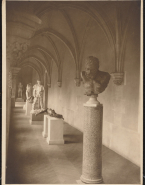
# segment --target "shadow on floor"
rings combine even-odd
[[[83,135],[73,135],[67,134],[69,135],[66,134],[62,137],[64,137],[65,144],[76,143],[82,143],[83,141]]]

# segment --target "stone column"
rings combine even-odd
[[[11,71],[12,69],[12,91],[11,104],[12,107],[15,107],[15,103],[16,89],[16,77],[21,68],[13,67],[12,67]]]
[[[89,100],[89,101],[84,104],[85,110],[84,130],[83,137],[83,161],[82,174],[80,178],[83,183],[94,184],[96,184],[103,183],[102,174],[102,127],[103,109],[103,105],[99,103],[96,96],[91,96]]]

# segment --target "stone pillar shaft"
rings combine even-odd
[[[16,94],[16,75],[13,75],[12,78],[12,97],[15,98]]]
[[[101,104],[95,105],[97,104],[85,104],[85,117],[84,126],[83,145],[83,163],[82,174],[81,178],[80,178],[82,182],[87,183],[93,184],[101,183],[103,182],[102,175],[102,127],[103,109],[103,105]]]
[[[21,68],[13,67],[11,68],[12,74],[12,95],[11,99],[12,103],[12,107],[15,107],[15,103],[16,89],[16,77]]]

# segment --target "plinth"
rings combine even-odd
[[[53,145],[57,144],[56,145],[60,144],[64,144],[63,133],[63,120],[61,119],[48,116],[47,115],[48,121],[48,133],[47,142],[49,145]]]
[[[26,110],[26,104],[23,105],[23,110]]]
[[[82,174],[80,178],[83,183],[94,184],[99,184],[103,182],[102,175],[102,125],[103,109],[103,105],[98,102],[96,97],[91,97],[89,101],[85,104],[84,103],[85,111],[84,129],[83,138],[83,157]]]
[[[43,124],[44,116],[43,114],[40,114],[36,116],[35,114],[30,112],[30,121],[29,121],[31,125],[42,125]]]
[[[20,98],[18,98],[17,97],[16,102],[24,102],[24,99]]]
[[[47,138],[48,134],[48,122],[49,116],[48,115],[44,115],[44,122],[42,136],[45,138]]]
[[[32,103],[26,101],[26,108],[25,106],[26,110],[26,111],[25,115],[30,116],[30,113],[32,109]]]

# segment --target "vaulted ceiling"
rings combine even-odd
[[[52,64],[57,65],[58,75],[58,82],[61,82],[63,65],[63,57],[64,51],[69,53],[71,59],[75,66],[76,70],[75,78],[79,81],[80,75],[80,71],[82,67],[82,62],[86,44],[88,43],[88,39],[92,39],[92,46],[94,42],[99,30],[101,30],[104,41],[112,50],[113,56],[112,62],[114,67],[114,71],[123,71],[123,65],[127,36],[128,36],[129,24],[131,20],[131,15],[137,11],[136,7],[139,7],[139,2],[103,2],[88,1],[84,2],[73,2],[69,1],[61,2],[26,2],[20,1],[22,2],[7,2],[7,53],[7,61],[13,66],[21,67],[28,66],[34,68],[41,76],[46,70],[48,78],[48,83],[51,83]],[[90,35],[92,34],[94,39]]]

